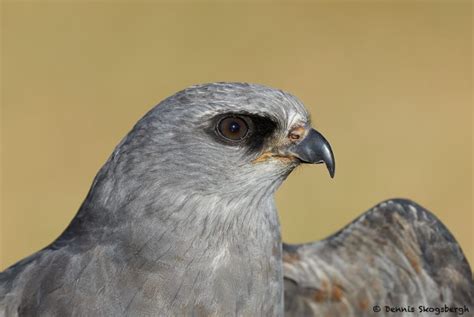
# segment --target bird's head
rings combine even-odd
[[[238,194],[247,195],[254,191],[273,191],[295,167],[302,163],[325,163],[331,176],[334,175],[335,163],[331,147],[324,137],[310,126],[310,120],[306,109],[298,99],[287,93],[259,85],[239,83],[214,83],[190,87],[166,99],[144,116],[117,149],[115,154],[121,174],[127,182],[136,182],[151,189],[165,188],[176,191],[198,192],[204,194]]]

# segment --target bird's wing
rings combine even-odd
[[[474,284],[470,267],[459,245],[444,225],[434,215],[415,203],[407,200],[395,199],[381,203],[368,211],[337,233],[322,241],[299,245],[283,245],[284,278],[285,282],[285,316],[406,316],[427,316],[436,315],[436,309],[459,309],[451,315],[459,315],[462,308],[464,316],[474,313]],[[406,311],[398,314],[387,312],[388,307]],[[444,317],[452,314],[440,312]],[[420,311],[426,307],[429,311]]]

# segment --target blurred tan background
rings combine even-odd
[[[61,233],[81,204],[97,171],[123,136],[147,110],[164,98],[191,84],[216,81],[244,81],[260,83],[290,91],[301,99],[311,111],[315,125],[332,143],[337,162],[336,178],[331,180],[322,166],[299,168],[284,184],[277,197],[284,239],[290,242],[301,242],[323,238],[339,229],[379,201],[394,197],[409,197],[433,211],[452,231],[473,265],[474,259],[472,188],[472,2],[394,2],[220,3],[98,2],[3,2],[1,27],[2,39],[1,245],[0,270],[44,246]]]

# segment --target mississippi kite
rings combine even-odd
[[[274,191],[295,167],[302,163],[326,163],[332,177],[335,165],[330,145],[319,132],[310,128],[308,115],[302,104],[294,97],[284,92],[257,85],[233,83],[217,83],[190,87],[165,100],[143,117],[117,147],[97,175],[83,204],[65,232],[49,246],[0,273],[0,315],[95,316],[177,316],[282,316],[284,308],[287,316],[384,316],[385,306],[436,305],[472,305],[473,287],[471,270],[459,246],[444,226],[432,215],[416,204],[405,200],[391,200],[378,205],[338,233],[323,241],[302,245],[284,245],[282,254],[279,225],[273,198]],[[283,305],[283,282],[285,286],[285,309]]]

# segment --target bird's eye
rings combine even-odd
[[[229,140],[233,141],[237,141],[241,140],[247,136],[249,128],[247,122],[243,118],[235,116],[230,117],[226,117],[219,121],[217,129],[221,136]]]

